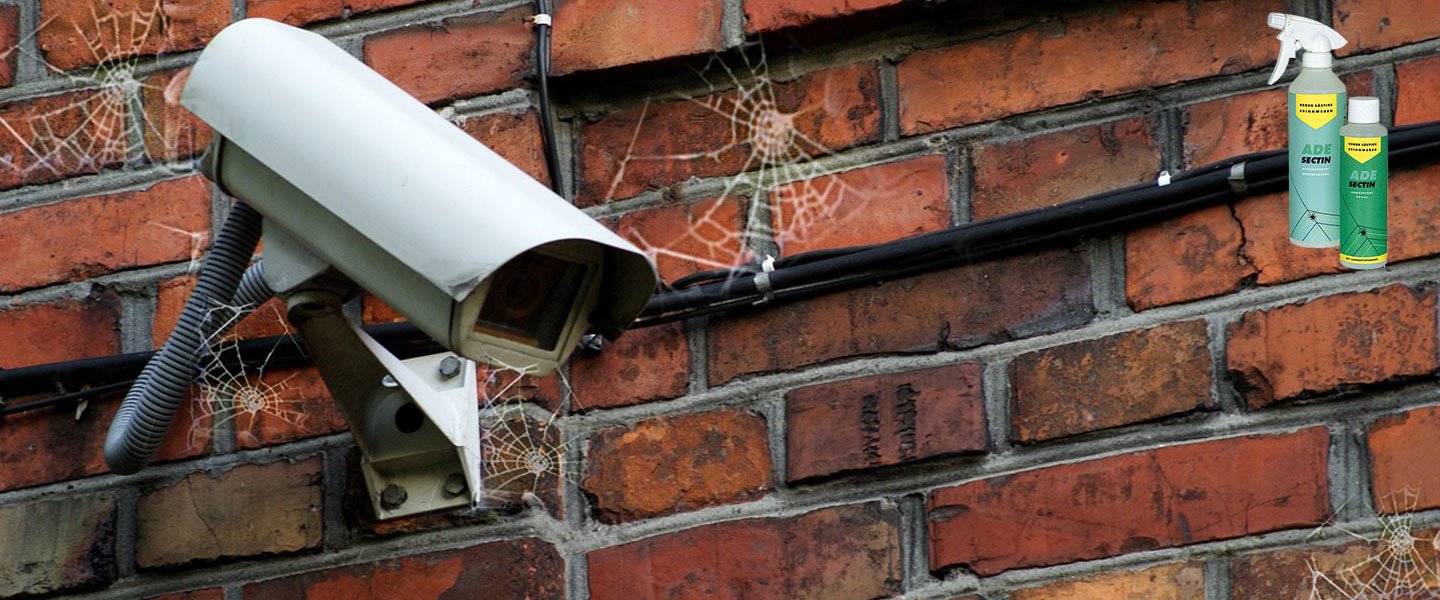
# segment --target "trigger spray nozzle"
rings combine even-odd
[[[1346,39],[1330,27],[1308,18],[1281,13],[1268,13],[1267,26],[1281,31],[1276,37],[1282,44],[1273,72],[1267,84],[1274,84],[1281,76],[1298,49],[1304,49],[1308,53],[1324,54],[1327,58],[1331,50],[1342,47],[1348,43]]]

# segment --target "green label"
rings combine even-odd
[[[1349,264],[1366,265],[1385,264],[1388,252],[1388,228],[1387,205],[1388,179],[1388,137],[1347,137],[1343,137],[1344,148],[1339,161],[1341,178],[1340,193],[1340,228],[1342,232],[1340,251],[1341,259]]]
[[[1338,195],[1339,179],[1340,127],[1345,122],[1346,94],[1293,94],[1289,95],[1289,236],[1292,241],[1310,246],[1334,246],[1340,238]]]

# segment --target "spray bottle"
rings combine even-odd
[[[1340,141],[1339,129],[1345,120],[1346,88],[1332,70],[1331,49],[1342,47],[1348,42],[1334,30],[1311,19],[1280,13],[1270,13],[1266,22],[1270,27],[1280,30],[1281,49],[1269,83],[1278,81],[1298,48],[1303,48],[1302,71],[1288,88],[1289,172],[1289,238],[1297,246],[1315,248],[1335,247],[1339,245],[1339,167],[1337,163]]]
[[[1385,266],[1388,256],[1388,225],[1387,204],[1388,182],[1388,130],[1379,123],[1379,100],[1374,97],[1356,97],[1350,99],[1348,109],[1349,121],[1341,130],[1343,149],[1339,161],[1341,180],[1340,195],[1341,265],[1353,269],[1372,269]]]

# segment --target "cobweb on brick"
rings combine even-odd
[[[562,481],[578,482],[578,469],[570,457],[570,442],[559,424],[560,415],[577,404],[567,385],[561,388],[562,399],[553,412],[536,404],[534,400],[537,383],[530,368],[511,366],[498,361],[493,366],[479,365],[481,470],[487,501],[504,505],[542,505],[559,501],[558,491]]]
[[[101,11],[102,2],[91,5],[93,30],[75,25],[73,35],[87,46],[95,67],[66,71],[41,57],[35,57],[49,70],[65,80],[67,90],[79,92],[61,102],[37,102],[38,109],[0,117],[0,135],[9,136],[23,151],[23,155],[0,155],[0,168],[7,168],[22,181],[62,177],[127,164],[145,155],[147,137],[159,156],[174,156],[178,147],[194,144],[194,131],[167,134],[162,129],[168,115],[149,115],[143,99],[148,93],[163,99],[163,107],[176,107],[184,75],[162,82],[149,82],[139,74],[144,61],[155,61],[160,55],[145,56],[148,41],[166,30],[168,21],[161,1],[128,11],[111,7]],[[189,164],[161,164],[165,169],[190,170]],[[28,53],[22,42],[4,53]],[[54,16],[37,27],[37,32],[55,24]]]
[[[298,428],[309,418],[292,392],[295,373],[280,379],[266,377],[274,353],[285,344],[298,346],[288,333],[277,337],[266,355],[257,362],[252,358],[247,363],[240,354],[241,337],[232,327],[249,312],[249,319],[275,320],[283,331],[287,323],[277,304],[266,304],[257,309],[253,307],[221,305],[210,310],[206,318],[217,331],[230,331],[214,335],[205,341],[199,360],[199,369],[189,444],[195,448],[206,428],[219,429],[229,423],[242,441],[254,431],[257,420],[275,420]]]
[[[655,261],[662,257],[691,262],[705,269],[725,269],[753,261],[773,242],[783,250],[786,245],[808,239],[813,228],[836,214],[842,197],[849,196],[851,210],[863,210],[864,197],[819,161],[835,152],[797,127],[796,121],[815,111],[824,111],[827,117],[845,119],[838,109],[823,101],[790,113],[782,110],[776,80],[772,78],[764,46],[757,40],[740,47],[737,60],[714,54],[703,68],[696,70],[706,89],[701,95],[682,99],[721,117],[728,126],[728,139],[718,147],[682,154],[650,155],[635,152],[635,144],[644,133],[650,101],[643,106],[628,150],[610,184],[605,200],[617,200],[616,192],[626,180],[628,166],[638,163],[713,159],[738,149],[746,153],[738,174],[726,178],[719,199],[751,196],[745,226],[737,229],[723,221],[723,201],[712,203],[698,214],[687,232],[664,240],[650,239],[633,227],[620,231]],[[765,215],[766,198],[774,194],[772,214]]]
[[[1436,561],[1436,551],[1440,549],[1440,540],[1432,536],[1418,536],[1413,517],[1419,498],[1418,490],[1408,488],[1382,498],[1382,508],[1386,514],[1379,517],[1382,528],[1377,536],[1371,537],[1340,530],[1360,541],[1368,551],[1361,559],[1326,569],[1313,557],[1307,561],[1311,577],[1311,600],[1372,600],[1440,598],[1440,565]]]

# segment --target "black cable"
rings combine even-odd
[[[536,47],[535,51],[536,75],[539,98],[539,113],[547,170],[552,190],[558,195],[563,195],[560,176],[561,171],[548,84],[550,70],[551,38],[552,27],[549,21],[553,16],[550,0],[535,0]]]

